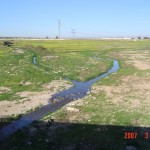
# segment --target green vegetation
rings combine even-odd
[[[0,55],[3,61],[3,65],[0,63],[2,70],[2,78],[1,86],[11,87],[12,91],[9,94],[24,90],[39,91],[41,85],[56,79],[67,77],[67,78],[82,81],[86,81],[103,73],[112,65],[112,61],[106,58],[118,59],[120,66],[120,70],[115,73],[111,74],[107,77],[102,79],[93,85],[90,93],[84,98],[73,103],[69,106],[66,106],[55,112],[47,114],[44,118],[39,121],[33,123],[30,127],[18,132],[8,139],[3,145],[6,148],[14,147],[14,149],[19,149],[24,146],[29,150],[37,148],[45,150],[50,148],[53,149],[79,149],[91,149],[120,150],[125,149],[128,144],[135,147],[139,150],[146,150],[150,148],[149,139],[145,140],[145,132],[149,132],[150,116],[149,117],[150,111],[149,96],[150,82],[149,78],[150,74],[150,68],[147,67],[150,61],[150,40],[144,40],[135,41],[131,40],[68,40],[60,41],[55,40],[53,41],[16,41],[12,47],[5,50],[2,48]],[[22,66],[16,70],[18,76],[13,77],[5,73],[11,70],[7,69],[10,63]],[[139,136],[135,139],[125,139],[125,132],[137,132]],[[25,52],[22,54],[16,54],[12,52],[15,48],[15,45]],[[31,82],[31,85],[19,85],[22,80]],[[32,65],[32,57],[36,55],[37,61],[37,65]],[[57,124],[48,125],[47,120],[52,118]],[[37,128],[35,134],[31,136],[30,132],[31,128]],[[76,110],[68,111],[68,107],[74,108]],[[105,58],[98,60],[94,59],[94,57]],[[7,95],[5,99],[9,98],[12,95]],[[20,72],[24,66],[25,70]],[[139,65],[143,63],[142,67]]]
[[[0,66],[1,70],[0,75],[0,87],[9,87],[11,90],[7,94],[5,93],[0,96],[0,100],[12,100],[16,99],[15,94],[22,91],[39,91],[42,85],[49,82],[53,80],[57,80],[61,78],[67,78],[82,81],[86,81],[99,75],[106,71],[112,65],[112,61],[104,60],[97,60],[91,57],[95,55],[96,51],[89,48],[88,52],[85,45],[89,41],[80,41],[78,45],[78,41],[15,41],[14,46],[8,47],[3,47],[1,41],[0,52]],[[33,56],[36,56],[37,65],[32,64],[32,60]]]

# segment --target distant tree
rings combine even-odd
[[[58,39],[58,36],[56,36],[56,39]]]
[[[149,39],[149,37],[144,37],[144,39]]]
[[[137,39],[141,39],[140,35]]]

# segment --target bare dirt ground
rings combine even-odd
[[[97,94],[103,91],[108,98],[108,99],[116,105],[121,106],[127,111],[136,110],[143,106],[150,106],[150,80],[147,78],[143,78],[135,76],[128,76],[124,78],[122,78],[122,84],[118,86],[106,86],[102,85],[94,86],[93,87],[91,92],[95,94]]]
[[[54,59],[56,59],[60,57],[56,55],[52,55],[50,56],[43,56],[42,59],[44,61]]]
[[[24,50],[16,48],[13,52],[17,54],[23,54],[24,52]]]
[[[92,93],[97,94],[101,92],[104,92],[106,96],[110,101],[123,110],[126,111],[132,112],[137,110],[142,113],[145,114],[149,113],[150,114],[149,110],[148,110],[150,106],[150,71],[149,73],[150,67],[150,52],[149,50],[145,50],[141,51],[142,50],[138,50],[134,51],[126,51],[120,56],[123,58],[125,58],[125,63],[128,64],[132,65],[140,71],[144,71],[143,76],[137,76],[136,72],[134,75],[133,75],[122,77],[122,83],[118,86],[112,86],[96,85],[92,87]]]
[[[148,50],[139,50],[137,51],[127,51],[123,53],[128,59],[126,62],[129,64],[133,64],[137,69],[141,70],[145,70],[150,69],[150,51]]]
[[[49,100],[53,94],[64,89],[66,89],[72,86],[68,81],[62,80],[55,80],[50,83],[46,84],[43,85],[43,91],[41,92],[33,92],[27,91],[18,93],[16,94],[23,98],[23,99],[19,101],[13,100],[15,101],[1,101],[0,104],[0,117],[4,117],[14,115],[22,114],[30,110],[38,107],[43,105],[47,105],[49,102]],[[6,92],[11,90],[5,87],[1,87],[0,90],[0,92]]]
[[[0,94],[3,93],[5,93],[10,91],[12,90],[8,87],[0,87]]]

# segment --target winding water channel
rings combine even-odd
[[[113,60],[113,65],[111,69],[110,69],[105,73],[97,77],[86,82],[81,82],[73,81],[71,82],[75,85],[74,86],[70,88],[59,93],[54,94],[51,98],[50,101],[52,101],[47,105],[43,106],[39,109],[26,114],[18,120],[7,125],[0,130],[0,140],[3,140],[8,137],[19,129],[26,127],[32,123],[33,121],[41,119],[43,116],[50,112],[53,112],[67,104],[72,101],[77,99],[82,98],[87,95],[88,91],[89,92],[92,85],[94,83],[102,78],[106,77],[107,76],[112,73],[116,72],[119,68],[119,64],[117,60]],[[33,57],[33,63],[36,64],[36,59],[37,58]],[[56,103],[51,103],[55,100],[58,100],[54,102]]]

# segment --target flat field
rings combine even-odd
[[[13,118],[19,115],[25,113],[43,105],[48,104],[50,97],[55,93],[64,89],[71,87],[72,83],[68,80],[63,79],[68,78],[72,80],[83,81],[87,81],[104,73],[111,67],[113,62],[111,59],[117,59],[121,68],[116,72],[111,74],[95,83],[92,87],[90,93],[84,98],[72,102],[55,112],[47,114],[43,119],[35,122],[29,127],[12,135],[7,141],[2,143],[2,147],[6,149],[40,149],[99,149],[122,150],[134,148],[140,150],[145,150],[150,149],[150,61],[150,40],[68,40],[23,40],[15,40],[13,46],[9,47],[4,47],[1,40],[0,51],[0,117],[3,118],[9,117]],[[33,57],[36,57],[37,65],[33,64]],[[51,124],[47,121],[51,119],[55,120]],[[95,57],[103,59],[97,60]]]

